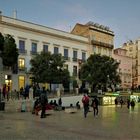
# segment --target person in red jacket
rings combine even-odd
[[[83,95],[82,101],[84,109],[84,116],[86,119],[87,115],[87,114],[89,110],[89,99],[88,95],[84,94],[84,97]]]

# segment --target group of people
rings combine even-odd
[[[83,98],[82,99],[83,106],[84,110],[84,117],[86,118],[89,111],[90,102],[89,98],[87,94],[84,94]],[[97,116],[98,114],[98,108],[99,102],[96,96],[94,99],[92,99],[91,107],[93,107],[93,112],[94,116]]]
[[[135,104],[135,103],[134,99],[130,100],[129,97],[126,102],[127,104],[127,108],[129,109],[131,105],[132,110],[134,110]],[[117,97],[115,100],[115,104],[116,106],[120,103],[122,109],[123,104],[125,104],[125,103],[122,98],[118,101]]]
[[[61,107],[62,109],[62,101],[61,96],[58,100],[58,104],[55,99],[54,102],[52,99],[49,103],[48,100],[47,94],[48,94],[46,90],[45,91],[45,87],[43,87],[43,89],[40,95],[40,97],[35,100],[33,109],[32,113],[38,115],[38,113],[41,109],[41,118],[45,118],[46,116],[45,112],[47,111],[45,110],[58,110],[60,109],[57,109]]]

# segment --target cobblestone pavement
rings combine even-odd
[[[70,114],[66,113],[63,111],[57,111],[43,119],[42,120],[39,116],[33,115],[29,112],[21,113],[22,112],[11,111],[8,108],[5,112],[1,111],[0,114],[0,140],[140,140],[140,106],[139,104],[137,104],[133,112],[131,109],[129,111],[125,105],[124,104],[123,108],[112,106],[107,106],[99,107],[99,113],[98,117],[93,117],[93,112],[89,112],[87,118],[83,118],[83,111],[82,109],[80,110],[76,113]]]

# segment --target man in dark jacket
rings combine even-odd
[[[46,116],[45,117],[46,104],[48,103],[47,94],[45,88],[44,86],[40,96],[41,108],[42,108],[41,117],[41,118],[45,118]]]
[[[94,100],[92,100],[92,105],[94,113],[94,116],[98,115],[98,103],[99,105],[98,100],[95,96]]]

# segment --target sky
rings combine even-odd
[[[17,17],[18,19],[38,24],[57,29],[69,32],[72,30],[76,23],[86,24],[87,22],[91,21],[95,23],[98,23],[102,25],[110,27],[111,30],[114,31],[115,36],[114,38],[114,42],[115,48],[119,47],[124,43],[130,40],[135,40],[139,38],[140,38],[140,0],[0,0],[0,10],[4,16],[12,17],[14,9],[17,11]]]

